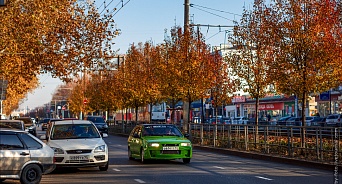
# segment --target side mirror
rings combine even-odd
[[[132,136],[135,138],[140,138],[139,134],[136,133]]]
[[[185,133],[184,136],[185,138],[189,138],[191,136],[187,133]]]
[[[102,137],[105,138],[109,137],[108,136],[108,134],[106,133],[102,133]]]

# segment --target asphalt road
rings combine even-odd
[[[56,170],[48,175],[44,175],[41,182],[43,184],[59,184],[108,183],[131,184],[147,183],[156,184],[181,184],[185,183],[190,184],[227,184],[225,183],[234,184],[294,184],[299,183],[317,184],[334,183],[334,171],[330,171],[271,162],[261,160],[249,159],[228,155],[198,150],[194,149],[193,158],[190,164],[183,164],[181,160],[167,161],[153,161],[144,165],[138,160],[129,160],[127,156],[127,138],[123,137],[111,135],[105,139],[109,147],[110,165],[108,171],[104,172],[96,168],[68,169]],[[6,183],[19,183],[19,181],[11,180],[6,180]]]

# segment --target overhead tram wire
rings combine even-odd
[[[224,19],[234,22],[234,20],[229,19],[225,17],[215,14],[205,10],[191,6],[190,7],[197,9],[201,11],[203,11],[210,14]]]
[[[229,12],[224,11],[211,8],[198,5],[194,4],[190,4],[191,7],[196,6],[207,9],[220,12],[223,13],[225,13],[237,16],[243,16],[241,15]]]
[[[104,6],[104,7],[100,14],[101,15],[106,9],[114,0],[111,0],[109,4]],[[119,4],[123,4],[123,0],[120,0],[115,6],[112,11],[116,9],[116,8]],[[104,3],[102,4],[105,4],[105,0]],[[101,4],[100,8],[102,6]]]

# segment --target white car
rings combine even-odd
[[[96,127],[91,121],[85,120],[67,120],[65,121],[56,121],[51,123],[48,128],[46,135],[41,136],[41,139],[45,139],[48,145],[54,150],[55,156],[55,161],[56,167],[74,167],[78,168],[85,167],[98,167],[102,171],[108,170],[108,148],[105,142],[102,137],[107,137],[108,135],[104,133],[102,136]]]

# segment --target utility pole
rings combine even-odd
[[[188,133],[191,133],[189,132],[188,131],[189,127],[188,127],[190,115],[190,104],[186,101],[184,101],[183,104],[183,130]],[[184,0],[184,34],[189,34],[187,33],[189,30],[189,14],[190,0]],[[185,61],[188,61],[188,58],[185,59]],[[186,58],[187,57],[188,54],[186,54]],[[188,50],[187,48],[186,50]]]

